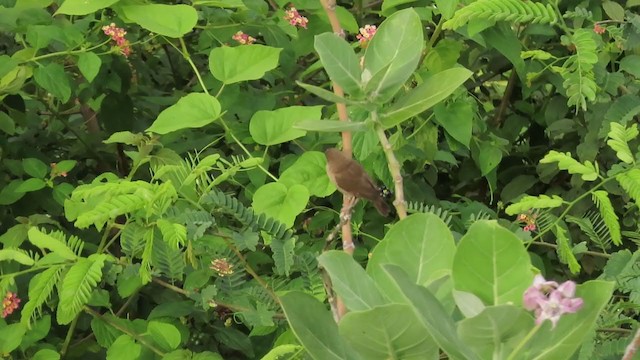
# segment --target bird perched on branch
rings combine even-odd
[[[390,210],[382,195],[380,190],[363,168],[358,162],[344,155],[340,150],[334,148],[330,148],[325,151],[327,162],[326,169],[328,176],[342,194],[360,199],[365,199],[371,201],[381,215],[387,216]]]

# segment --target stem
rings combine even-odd
[[[72,337],[76,327],[79,316],[79,314],[78,314],[71,323],[66,335],[60,354],[61,358],[64,358],[68,350]]]
[[[542,322],[529,331],[529,332],[525,337],[516,347],[511,353],[507,359],[508,360],[513,360],[519,351],[526,345],[542,326]]]
[[[632,360],[637,351],[640,346],[640,327],[636,332],[632,340],[626,348],[622,360]]]
[[[611,258],[611,255],[603,253],[592,251],[585,251],[581,253],[583,254],[606,258]],[[535,245],[547,247],[555,249],[559,248],[558,247],[558,245],[544,242],[540,241],[536,241],[529,244],[531,245]]]
[[[401,167],[394,153],[391,145],[382,126],[378,121],[378,116],[376,111],[372,111],[371,115],[377,134],[386,156],[389,170],[393,178],[395,190],[395,199],[393,203],[397,211],[399,218],[403,219],[407,217],[406,202],[404,196],[402,175],[400,171]]]

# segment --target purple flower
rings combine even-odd
[[[562,315],[566,313],[576,313],[582,306],[584,301],[580,298],[574,298],[576,288],[576,284],[571,281],[566,281],[559,285],[554,281],[546,281],[541,275],[537,275],[534,279],[533,285],[526,290],[523,296],[523,302],[525,309],[534,311],[536,318],[536,324],[540,324],[545,320],[550,320],[552,323],[552,328],[554,328]]]

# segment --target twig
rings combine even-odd
[[[403,182],[401,172],[400,173],[401,167],[394,153],[391,145],[386,135],[382,126],[378,121],[377,112],[373,111],[371,115],[380,143],[381,143],[387,159],[388,167],[394,181],[395,199],[393,203],[397,211],[399,218],[403,219],[407,217],[406,201],[404,197]]]
[[[585,251],[580,253],[583,254],[600,257],[607,258],[611,258],[611,256],[612,255],[603,253],[592,251]],[[558,245],[544,242],[540,241],[535,241],[530,243],[530,244],[535,245],[547,247],[555,249],[559,248],[558,247]]]
[[[518,79],[516,70],[514,67],[511,71],[511,74],[508,80],[507,86],[501,100],[501,102],[496,115],[493,122],[494,127],[498,128],[502,126],[505,116],[506,110],[510,102],[511,97],[515,88],[515,83],[516,85]]]
[[[622,360],[632,360],[634,357],[637,351],[640,346],[640,327],[636,332],[633,339],[628,346],[627,346],[623,357]]]

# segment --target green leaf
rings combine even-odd
[[[385,101],[393,96],[404,84],[414,72],[421,56],[423,45],[423,31],[420,18],[413,8],[396,11],[382,23],[367,48],[364,57],[364,72],[369,74],[369,79],[381,76],[381,79],[369,94],[380,101]]]
[[[199,128],[209,124],[215,120],[220,116],[221,108],[220,104],[216,98],[207,94],[201,93],[191,93],[178,100],[177,103],[162,111],[152,125],[145,131],[161,134],[167,134],[171,132],[187,128]]]
[[[324,89],[320,87],[308,84],[303,83],[299,81],[296,81],[296,84],[311,93],[321,98],[330,102],[337,103],[343,103],[349,105],[357,105],[361,104],[361,102],[350,100],[343,97],[339,96],[332,92]]]
[[[85,0],[65,0],[58,9],[55,14],[76,15],[85,15],[92,14],[99,10],[110,6],[119,1],[120,0],[93,0],[89,1]]]
[[[556,239],[557,247],[556,252],[558,255],[558,257],[562,262],[567,264],[572,274],[579,274],[581,267],[576,258],[574,253],[573,253],[569,238],[568,237],[567,232],[563,227],[556,223],[555,227],[552,228],[553,233],[556,235]]]
[[[297,184],[288,188],[280,183],[276,182],[266,184],[262,186],[255,192],[252,203],[255,213],[263,213],[268,216],[280,221],[288,227],[292,226],[297,215],[299,215],[306,206],[309,199],[309,193],[305,186]]]
[[[410,276],[411,280],[420,285],[425,286],[450,273],[453,262],[455,250],[454,238],[446,224],[437,215],[430,213],[418,213],[410,215],[392,226],[383,239],[374,249],[367,267],[367,271],[376,281],[381,288],[387,278],[381,274],[381,264],[397,264]],[[386,295],[393,299],[395,294],[385,289]]]
[[[45,163],[38,159],[32,158],[22,159],[22,165],[25,172],[29,175],[35,178],[39,178],[43,179],[47,175],[49,171],[49,167]]]
[[[450,358],[456,360],[474,360],[478,359],[477,355],[459,339],[454,322],[442,305],[432,293],[427,288],[417,285],[403,272],[401,268],[395,265],[386,264],[382,266],[383,272],[388,279],[386,282],[393,284],[393,290],[397,293],[397,297],[402,298],[401,303],[411,305],[415,315],[422,323],[435,341]]]
[[[368,310],[381,305],[388,303],[386,299],[380,292],[373,281],[361,266],[348,254],[342,251],[329,251],[323,253],[318,259],[319,264],[326,270],[331,278],[332,287],[340,297],[348,309],[352,311],[357,311]]]
[[[360,121],[356,122],[347,121],[325,120],[308,120],[297,122],[292,128],[297,129],[308,131],[327,132],[342,132],[346,131],[351,132],[365,131],[371,128],[368,123]]]
[[[350,45],[341,37],[333,33],[328,32],[316,36],[314,45],[322,63],[331,80],[341,86],[347,94],[356,95],[361,94],[361,71],[358,58]]]
[[[22,184],[23,180],[17,179],[12,181],[7,185],[3,187],[0,191],[0,205],[9,205],[14,203],[22,198],[26,194],[15,190]]]
[[[485,176],[493,171],[500,163],[502,159],[503,154],[500,148],[496,146],[493,142],[485,141],[480,141],[477,147],[477,151],[473,151],[472,155],[476,163],[481,171],[481,175]],[[472,150],[476,149],[475,145]]]
[[[622,240],[619,220],[614,208],[610,200],[607,192],[602,190],[592,191],[592,198],[594,202],[599,210],[603,220],[609,231],[613,243],[618,246],[622,244]]]
[[[11,71],[15,69],[18,66],[19,62],[7,55],[0,55],[0,79],[1,79]]]
[[[563,153],[552,150],[543,158],[538,162],[545,164],[547,163],[558,162],[558,168],[562,170],[567,170],[571,174],[580,174],[583,180],[588,181],[595,181],[598,177],[598,172],[594,164],[587,160],[584,164],[572,158],[570,152]]]
[[[640,55],[626,55],[620,62],[620,70],[624,71],[632,75],[637,79],[640,79]]]
[[[172,248],[177,249],[184,245],[186,241],[187,237],[187,229],[184,225],[170,222],[170,221],[163,219],[158,219],[156,223],[162,234],[164,241],[172,247]]]
[[[513,355],[512,359],[521,359],[525,358],[545,360],[570,359],[575,351],[582,345],[594,327],[602,311],[610,300],[614,287],[614,282],[598,281],[589,281],[576,287],[576,297],[582,298],[584,303],[582,308],[574,314],[564,314],[558,323],[555,329],[551,329],[550,322],[545,320],[544,325],[534,336],[521,351]]]
[[[371,360],[404,359],[434,359],[438,357],[439,349],[422,324],[416,317],[410,306],[402,304],[390,304],[363,311],[350,312],[341,319],[339,326],[341,336],[366,359]]]
[[[0,131],[2,131],[8,135],[14,135],[15,133],[15,123],[11,117],[6,113],[2,111],[0,111]]]
[[[142,349],[141,345],[137,344],[129,335],[123,334],[118,337],[109,348],[107,351],[107,360],[134,360],[139,359]]]
[[[293,106],[270,111],[263,110],[255,113],[250,120],[249,129],[251,135],[256,142],[263,145],[273,145],[285,142],[304,136],[307,132],[294,128],[297,123],[304,120],[320,120],[322,113],[322,106]]]
[[[180,345],[181,339],[181,334],[175,326],[170,324],[156,321],[149,322],[147,330],[154,342],[158,344],[163,350],[168,351],[176,349]]]
[[[31,227],[28,231],[28,237],[30,242],[39,248],[43,249],[47,249],[55,253],[65,259],[70,260],[76,260],[78,257],[74,251],[64,242],[59,240],[58,238],[46,233],[42,232],[36,227]]]
[[[339,334],[338,327],[331,314],[326,308],[324,304],[310,295],[301,292],[291,291],[280,298],[283,310],[290,325],[291,329],[310,356],[315,359],[331,360],[360,359],[352,350],[348,348],[343,339]]]
[[[34,276],[29,282],[28,301],[24,306],[21,313],[21,323],[27,326],[33,318],[37,317],[41,312],[42,306],[51,296],[55,287],[58,283],[64,266],[52,266],[44,271]]]
[[[466,344],[474,349],[478,354],[482,354],[484,359],[499,358],[504,351],[505,345],[514,340],[524,336],[524,329],[533,327],[533,320],[531,316],[521,308],[511,305],[488,306],[477,316],[460,321],[458,331],[460,337]]]
[[[42,349],[35,353],[31,359],[32,360],[56,360],[60,359],[60,355],[56,351],[49,349]]]
[[[393,127],[427,110],[445,99],[450,95],[461,85],[474,74],[465,68],[458,67],[444,70],[429,77],[424,82],[404,96],[381,116],[381,122],[385,128]]]
[[[545,195],[540,195],[536,197],[534,196],[525,196],[515,203],[508,206],[504,211],[509,215],[513,215],[523,213],[528,210],[534,209],[553,208],[560,207],[563,203],[563,199],[556,195],[552,195],[552,197]]]
[[[471,104],[463,99],[447,104],[439,103],[434,109],[435,118],[438,124],[440,124],[449,135],[468,149],[472,135],[474,112]]]
[[[61,173],[64,172],[68,172],[72,170],[75,166],[77,164],[77,160],[63,160],[55,164],[55,167],[57,171]]]
[[[629,147],[628,142],[634,139],[638,136],[639,132],[636,124],[632,124],[629,128],[626,128],[622,125],[613,121],[611,124],[611,129],[608,135],[609,139],[606,143],[616,152],[616,156],[622,161],[628,164],[631,164],[635,162],[634,156]]]
[[[620,185],[629,195],[638,204],[640,204],[640,169],[633,169],[616,175],[616,179]]]
[[[36,83],[57,98],[63,102],[67,102],[71,95],[71,89],[68,77],[62,65],[55,63],[50,63],[46,65],[36,68],[33,74]]]
[[[31,266],[35,263],[33,259],[29,256],[27,252],[21,249],[15,248],[6,248],[4,249],[0,249],[0,261],[7,261],[12,260],[27,266]]]
[[[209,59],[209,68],[214,77],[226,84],[230,84],[244,81],[261,79],[266,72],[277,68],[280,53],[283,49],[254,44],[249,45],[234,47],[223,46],[215,48],[210,52]]]
[[[499,305],[511,303],[518,305],[522,304],[522,296],[525,290],[531,285],[533,278],[529,256],[521,240],[510,231],[500,226],[496,221],[476,221],[459,242],[453,265],[452,277],[455,290],[469,292],[479,297],[486,305]]]
[[[57,322],[62,325],[68,324],[82,311],[82,307],[87,303],[93,290],[102,279],[102,268],[107,257],[105,254],[93,255],[88,258],[80,258],[77,263],[72,266],[64,277],[60,291],[60,299],[57,311]]]
[[[308,190],[310,195],[320,197],[325,197],[335,192],[336,188],[334,184],[329,179],[326,172],[326,158],[323,153],[315,151],[306,151],[297,159],[295,163],[285,170],[281,175],[278,182],[290,187],[296,184],[304,185]]]
[[[625,11],[623,7],[619,4],[613,1],[604,1],[602,4],[603,9],[610,19],[621,22],[625,20]]]
[[[191,6],[183,4],[174,5],[154,4],[145,4],[143,5],[127,5],[120,8],[125,17],[141,26],[145,29],[158,34],[174,38],[178,38],[192,31],[198,20],[198,15],[196,9]]]
[[[21,183],[18,187],[14,188],[16,192],[22,192],[24,193],[37,191],[45,187],[46,185],[45,181],[41,179],[37,178],[30,178]]]
[[[17,349],[20,344],[21,343],[26,331],[26,327],[19,323],[14,323],[0,328],[0,353],[4,354],[8,354]]]
[[[99,72],[102,62],[101,58],[93,52],[85,52],[78,55],[78,60],[77,64],[80,71],[85,78],[88,82],[92,82],[95,78]]]

